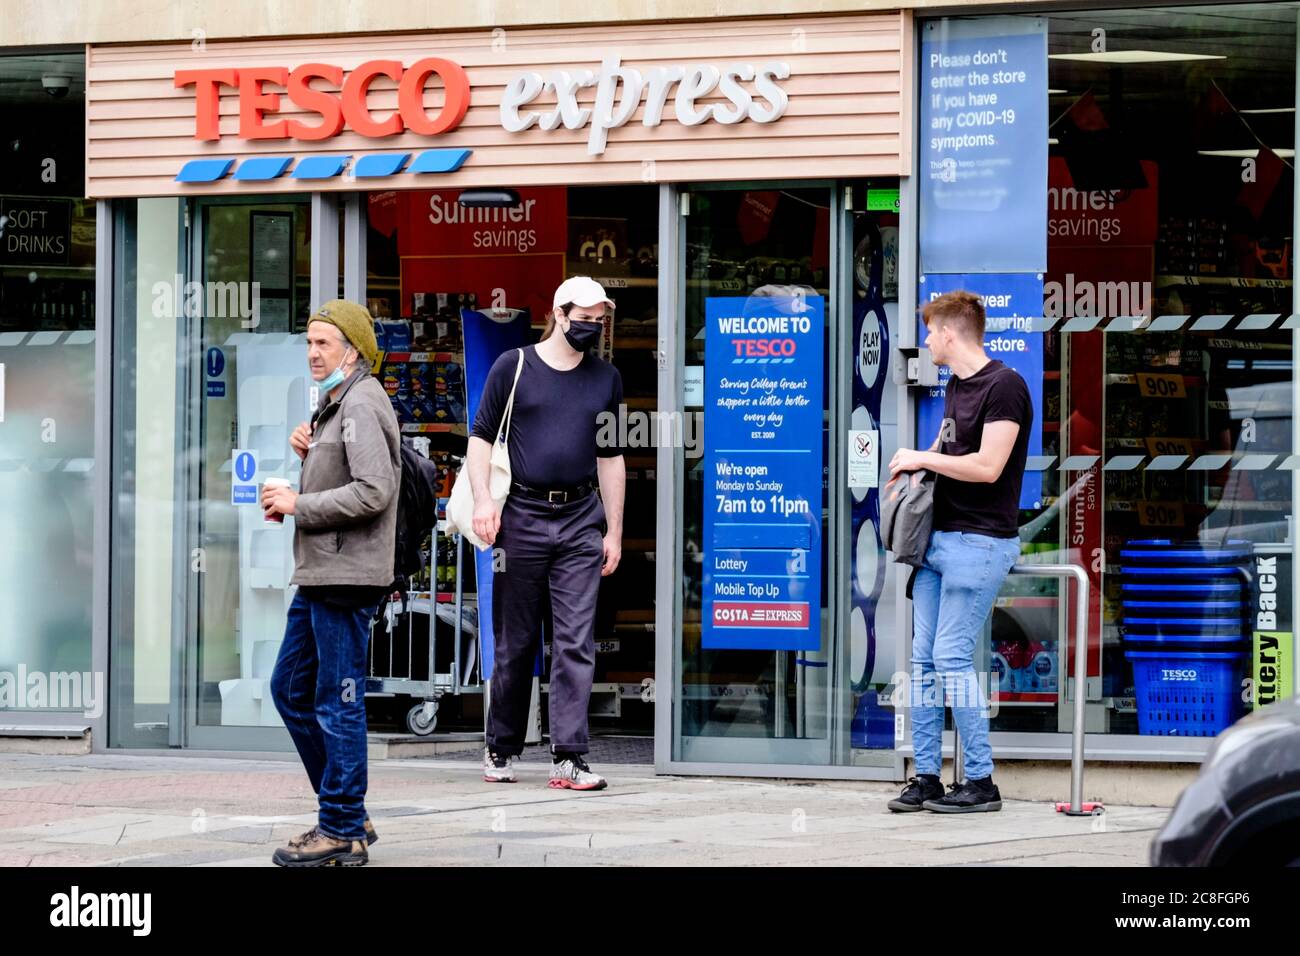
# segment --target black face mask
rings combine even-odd
[[[573,349],[580,352],[587,352],[598,342],[603,328],[602,323],[576,320],[571,320],[568,330],[563,333],[566,340]]]

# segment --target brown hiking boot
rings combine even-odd
[[[342,866],[364,866],[368,861],[368,853],[365,840],[336,840],[323,834],[317,829],[306,833],[302,843],[277,849],[273,856],[273,863],[285,867]]]
[[[288,846],[292,848],[298,847],[302,845],[317,833],[318,828],[314,825],[311,829],[295,837],[291,838],[288,842]],[[378,840],[377,832],[368,815],[364,821],[364,827],[367,846],[374,845]]]

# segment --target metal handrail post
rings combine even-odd
[[[1061,810],[1068,815],[1079,816],[1089,815],[1094,811],[1083,808],[1084,747],[1084,732],[1086,693],[1088,607],[1090,595],[1090,583],[1086,571],[1076,564],[1018,564],[1011,568],[1011,574],[1062,578],[1073,577],[1078,584],[1078,600],[1076,614],[1074,667],[1075,685],[1074,714],[1072,740],[1070,806]]]
[[[453,633],[454,649],[453,667],[455,671],[452,684],[454,695],[460,695],[462,687],[461,655],[462,633],[462,609],[463,587],[463,537],[458,533],[450,536],[454,543],[455,555],[455,575],[454,608],[455,624]]]

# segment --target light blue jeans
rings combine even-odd
[[[961,742],[967,780],[990,777],[994,769],[988,737],[988,708],[983,684],[974,672],[974,653],[1000,587],[1019,554],[1019,538],[998,538],[965,532],[935,531],[931,536],[923,566],[917,570],[913,587],[913,640],[911,686],[912,729],[917,774],[941,775],[944,702],[952,707]]]

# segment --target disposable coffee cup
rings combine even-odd
[[[264,512],[264,523],[270,525],[282,525],[284,520],[284,515],[278,512],[272,513],[268,513]],[[263,484],[263,487],[291,487],[291,483],[284,478],[272,477],[266,479]]]

